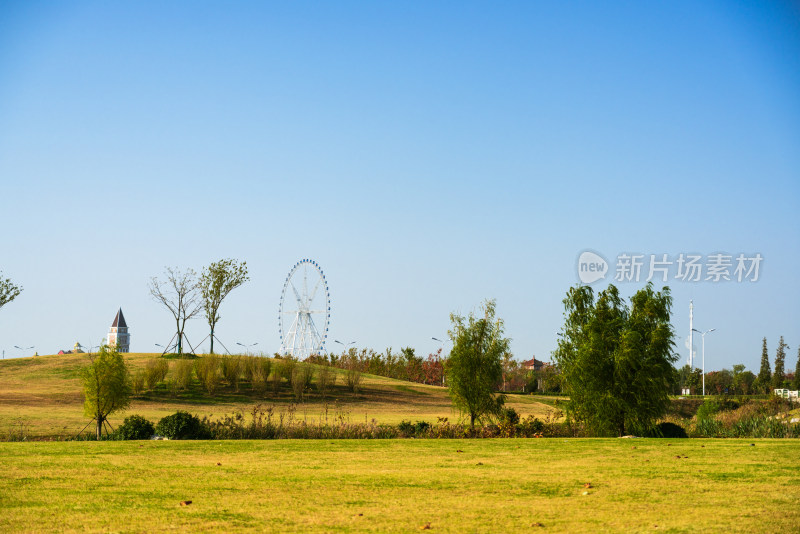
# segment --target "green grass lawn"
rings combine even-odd
[[[53,442],[0,443],[0,532],[43,531],[277,531],[410,532],[429,524],[433,532],[799,532],[800,524],[800,445],[794,440],[525,439],[488,440],[352,440],[153,442]]]

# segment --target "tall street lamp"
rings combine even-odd
[[[697,333],[701,334],[702,344],[702,354],[703,376],[702,386],[703,390],[703,396],[705,396],[705,377],[704,354],[704,341],[705,335],[711,332],[715,331],[715,329],[710,329],[703,332],[693,328],[692,330]]]
[[[354,341],[347,343],[346,344],[338,340],[334,340],[334,342],[339,344],[342,345],[343,345],[345,353],[350,345],[354,345],[356,342]]]
[[[254,346],[258,345],[258,342],[251,344],[245,344],[238,342],[236,344],[241,346],[245,348],[245,353],[249,355],[249,348]]]
[[[22,347],[15,345],[14,347],[24,352],[25,351],[35,348],[35,346],[26,347]]]

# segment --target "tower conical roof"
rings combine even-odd
[[[112,324],[112,327],[118,327],[127,328],[127,325],[122,312],[121,308],[120,308]]]

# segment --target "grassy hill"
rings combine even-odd
[[[284,382],[277,393],[260,394],[243,381],[237,390],[223,382],[222,386],[212,397],[205,393],[195,377],[187,391],[172,392],[163,384],[134,398],[129,410],[110,417],[110,422],[115,428],[127,415],[138,414],[155,421],[178,410],[185,410],[200,416],[219,417],[239,411],[248,412],[255,404],[274,405],[277,411],[295,410],[295,417],[316,420],[335,411],[354,422],[376,420],[380,423],[396,424],[403,420],[435,422],[438,417],[448,417],[452,422],[460,417],[452,409],[446,388],[420,384],[371,375],[363,375],[361,392],[354,394],[344,385],[344,370],[336,369],[339,380],[326,399],[313,389],[303,403],[296,403],[289,384]],[[87,354],[41,356],[0,361],[0,439],[27,437],[33,439],[74,437],[89,421],[84,415],[80,370],[88,364]],[[531,396],[510,395],[507,403],[523,416],[532,415],[543,418],[556,411],[555,407],[541,403]],[[132,353],[124,355],[132,371],[144,369],[149,361],[159,358],[159,354]]]

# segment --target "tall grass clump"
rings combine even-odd
[[[269,377],[269,384],[272,391],[273,395],[277,395],[280,389],[282,378],[281,374],[276,367],[272,372]]]
[[[145,381],[148,389],[153,389],[166,378],[169,368],[168,361],[158,358],[156,359],[152,359],[147,362],[145,369]]]
[[[352,392],[357,394],[361,389],[361,385],[362,375],[360,371],[354,368],[349,368],[346,372],[345,377],[345,381],[347,386]]]
[[[791,422],[789,411],[793,407],[782,399],[775,398],[765,402],[748,402],[734,409],[728,410],[721,410],[710,415],[703,410],[698,411],[692,435],[699,437],[738,438],[800,438],[800,424]]]
[[[251,386],[253,390],[263,395],[266,393],[268,387],[271,368],[271,362],[268,358],[256,357],[250,357],[247,362],[246,366],[249,370]]]
[[[327,397],[328,393],[335,387],[337,375],[328,365],[321,365],[317,374],[317,389],[323,398]]]
[[[221,358],[221,369],[224,380],[238,392],[239,388],[239,383],[242,371],[242,361],[240,356],[225,356]]]
[[[470,438],[474,439],[506,437],[526,438],[559,437],[571,436],[570,431],[561,424],[549,424],[532,417],[514,423],[507,421],[505,425],[490,425],[472,428],[467,424],[452,423],[442,417],[435,425],[419,420],[415,425],[405,421],[397,425],[380,424],[374,419],[368,422],[351,422],[348,414],[336,403],[334,415],[329,416],[328,404],[319,420],[309,421],[295,417],[296,407],[291,404],[285,412],[277,412],[274,406],[266,407],[255,405],[250,411],[249,418],[243,411],[225,415],[218,419],[204,418],[201,425],[209,431],[211,439],[381,439],[410,437],[435,439],[450,438],[459,439]]]
[[[214,354],[209,354],[195,361],[195,372],[201,384],[209,395],[214,395],[219,386],[220,380],[220,374],[219,370],[220,364],[219,357]]]
[[[187,359],[181,359],[176,361],[173,367],[173,378],[175,386],[178,389],[184,391],[188,388],[191,382],[193,366],[191,361]]]
[[[140,369],[132,375],[132,390],[135,395],[140,395],[144,391],[146,382],[145,371]]]
[[[286,383],[291,383],[293,372],[297,364],[297,362],[289,356],[279,359],[276,365],[276,370],[280,376],[288,382]]]
[[[292,390],[294,394],[295,400],[299,402],[303,401],[307,391],[310,389],[313,379],[313,371],[309,365],[295,365],[292,371],[291,382]]]
[[[248,383],[252,384],[254,372],[256,367],[256,362],[254,357],[250,356],[241,356],[241,375],[243,380]]]

